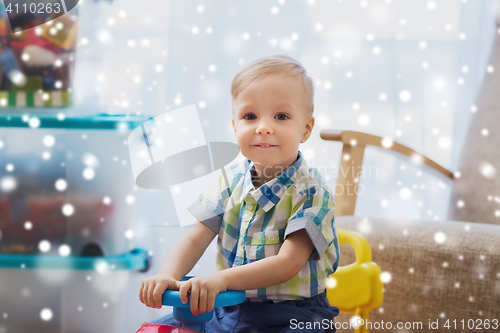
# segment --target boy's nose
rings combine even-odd
[[[270,126],[266,123],[265,122],[261,122],[257,127],[256,129],[256,133],[259,134],[273,134],[273,130],[271,126]]]

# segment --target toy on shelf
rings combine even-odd
[[[0,1],[0,108],[11,107],[44,107],[67,106],[72,105],[72,79],[74,67],[77,27],[77,8],[64,15],[41,15],[31,16],[24,14],[17,16],[7,15],[5,4]]]
[[[148,119],[143,117],[97,115],[88,117],[63,117],[45,115],[36,117],[38,123],[35,129],[19,114],[3,112],[0,116],[0,136],[4,149],[0,149],[0,161],[15,166],[14,170],[5,167],[0,169],[0,179],[5,185],[0,192],[0,269],[38,269],[91,270],[103,268],[107,270],[138,270],[147,269],[147,250],[137,250],[133,240],[127,236],[133,229],[135,218],[135,207],[132,203],[119,199],[123,193],[133,193],[134,183],[130,168],[125,164],[103,163],[111,156],[122,161],[127,155],[127,147],[122,144],[131,129]],[[91,170],[91,177],[85,175],[85,170]],[[0,289],[0,299],[6,295]],[[0,101],[6,97],[0,93]]]

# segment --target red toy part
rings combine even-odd
[[[200,333],[200,332],[189,329],[170,326],[164,325],[147,323],[139,329],[136,333]]]
[[[10,41],[10,47],[15,50],[19,53],[21,52],[23,48],[29,45],[35,45],[49,50],[56,54],[61,54],[61,48],[53,43],[44,39],[40,36],[36,35],[35,28],[30,28],[30,29],[23,31],[17,34],[22,34],[25,36],[25,40],[16,40],[14,39]]]

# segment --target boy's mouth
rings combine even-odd
[[[274,147],[277,145],[266,144],[268,143],[261,143],[263,144],[253,145],[256,147],[267,148]]]

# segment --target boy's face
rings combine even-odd
[[[276,76],[268,76],[253,82],[241,92],[233,102],[233,118],[232,122],[238,144],[243,155],[257,165],[264,166],[281,167],[285,169],[296,161],[299,144],[307,141],[314,126],[314,119],[306,108],[306,104],[304,96],[304,88],[300,79],[298,78],[275,75]],[[261,144],[268,144],[270,147],[265,147]]]

